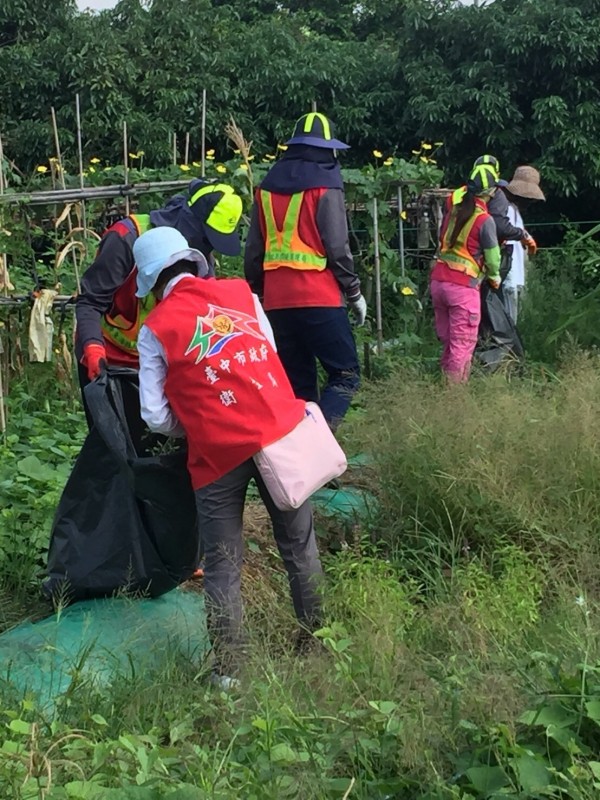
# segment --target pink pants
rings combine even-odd
[[[431,284],[431,292],[435,316],[435,326],[437,335],[443,345],[441,368],[451,382],[459,383],[468,381],[472,358],[476,345],[481,312],[480,292],[478,288],[463,286],[449,282],[433,280]]]

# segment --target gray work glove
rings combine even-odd
[[[364,297],[361,293],[357,298],[348,301],[348,304],[353,314],[357,327],[361,327],[365,323],[367,312],[367,305]]]

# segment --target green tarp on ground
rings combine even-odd
[[[112,598],[79,602],[48,618],[36,623],[24,623],[0,636],[0,689],[5,697],[12,689],[18,697],[30,696],[41,710],[51,712],[57,699],[68,691],[74,680],[85,679],[86,691],[109,685],[117,676],[131,674],[132,669],[158,668],[177,655],[200,662],[209,650],[203,595],[177,589],[157,599]]]

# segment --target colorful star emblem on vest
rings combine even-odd
[[[209,304],[207,314],[203,316],[197,316],[197,323],[196,330],[185,353],[186,357],[198,348],[198,352],[195,363],[197,364],[203,359],[219,354],[230,340],[243,334],[247,334],[259,340],[265,339],[261,332],[256,318],[242,312]]]

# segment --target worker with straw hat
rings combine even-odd
[[[524,229],[522,213],[532,202],[545,201],[545,196],[540,187],[540,172],[532,166],[518,166],[510,182],[503,186],[501,191],[505,195],[508,205],[508,213],[511,224],[518,229]],[[510,269],[503,283],[503,299],[506,311],[515,325],[518,319],[519,306],[526,283],[526,265],[528,256],[532,255],[536,250],[523,246],[523,240],[508,240],[505,245],[512,249],[511,256]]]

